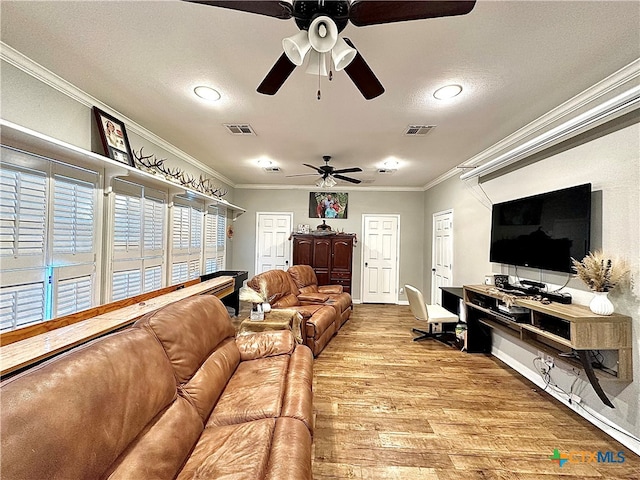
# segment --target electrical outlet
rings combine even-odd
[[[572,403],[579,404],[581,401],[581,397],[573,393],[571,393],[569,397],[570,402]]]
[[[554,368],[554,360],[553,356],[549,355],[545,355],[545,362],[550,369],[553,368]]]
[[[400,287],[399,292],[400,294],[404,294],[404,287]]]

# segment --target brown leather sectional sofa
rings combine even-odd
[[[294,266],[287,271],[279,270],[271,270],[255,276],[248,281],[247,285],[255,290],[260,291],[261,282],[266,282],[266,288],[272,308],[281,308],[294,309],[301,313],[305,327],[305,343],[312,351],[315,357],[321,352],[349,317],[352,310],[351,296],[347,293],[343,293],[341,285],[317,287],[317,279],[311,267],[301,268]],[[302,286],[300,289],[297,282]]]
[[[187,479],[214,478],[293,480],[311,479],[312,407],[312,354],[306,346],[295,344],[290,331],[267,332],[234,337],[235,330],[222,303],[215,296],[200,296],[177,302],[138,321],[134,326],[79,347],[3,382],[0,387],[2,443],[0,453],[3,480],[59,478]]]

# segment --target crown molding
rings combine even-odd
[[[474,168],[490,162],[501,155],[505,156],[528,139],[534,143],[552,129],[553,124],[566,123],[579,116],[579,112],[589,107],[593,109],[607,102],[616,91],[625,88],[630,90],[637,86],[640,79],[640,57],[604,79],[575,96],[476,155],[432,181],[426,184],[423,188],[427,190],[458,174],[461,167]],[[470,172],[462,176],[466,178],[472,176]],[[581,131],[574,131],[572,135],[577,135]],[[563,140],[571,137],[566,136]],[[615,113],[625,113],[621,111]]]
[[[253,184],[238,184],[233,187],[236,189],[269,190],[295,190],[318,191],[322,190],[331,191],[367,191],[380,192],[384,191],[395,192],[422,192],[425,190],[421,187],[404,187],[382,186],[378,187],[368,186],[358,186],[360,187],[337,185],[329,189],[323,189],[314,185],[299,185]]]
[[[3,60],[39,81],[47,85],[77,102],[89,108],[95,106],[108,113],[123,120],[128,130],[155,144],[180,159],[234,188],[235,184],[228,178],[178,148],[116,110],[112,108],[46,68],[0,40],[0,60]]]

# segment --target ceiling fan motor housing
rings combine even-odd
[[[316,17],[324,15],[330,17],[335,23],[339,34],[347,26],[349,19],[349,10],[350,4],[348,0],[295,0],[293,3],[293,16],[299,29],[304,30],[308,30],[312,22]]]

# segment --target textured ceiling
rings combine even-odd
[[[235,184],[271,184],[312,185],[315,178],[285,176],[314,172],[301,164],[322,165],[322,155],[332,155],[335,168],[360,166],[365,172],[353,175],[376,187],[422,187],[640,56],[640,1],[480,1],[469,15],[365,27],[348,26],[341,34],[350,37],[385,87],[387,93],[367,102],[343,72],[336,73],[332,82],[321,79],[322,101],[315,100],[319,80],[298,67],[275,96],[263,96],[254,90],[280,55],[282,39],[297,32],[295,22],[178,1],[108,1],[51,2],[1,0],[1,40],[231,180]],[[199,84],[214,86],[224,95],[216,104],[203,104],[191,92]],[[460,83],[464,88],[462,95],[444,103],[433,98],[433,90],[447,83]],[[248,123],[256,130],[257,136],[231,136],[224,123]],[[414,138],[402,135],[410,124],[437,125],[427,136]],[[401,163],[397,172],[379,175],[376,169],[391,155]],[[264,156],[280,167],[282,173],[266,173],[255,164]]]

